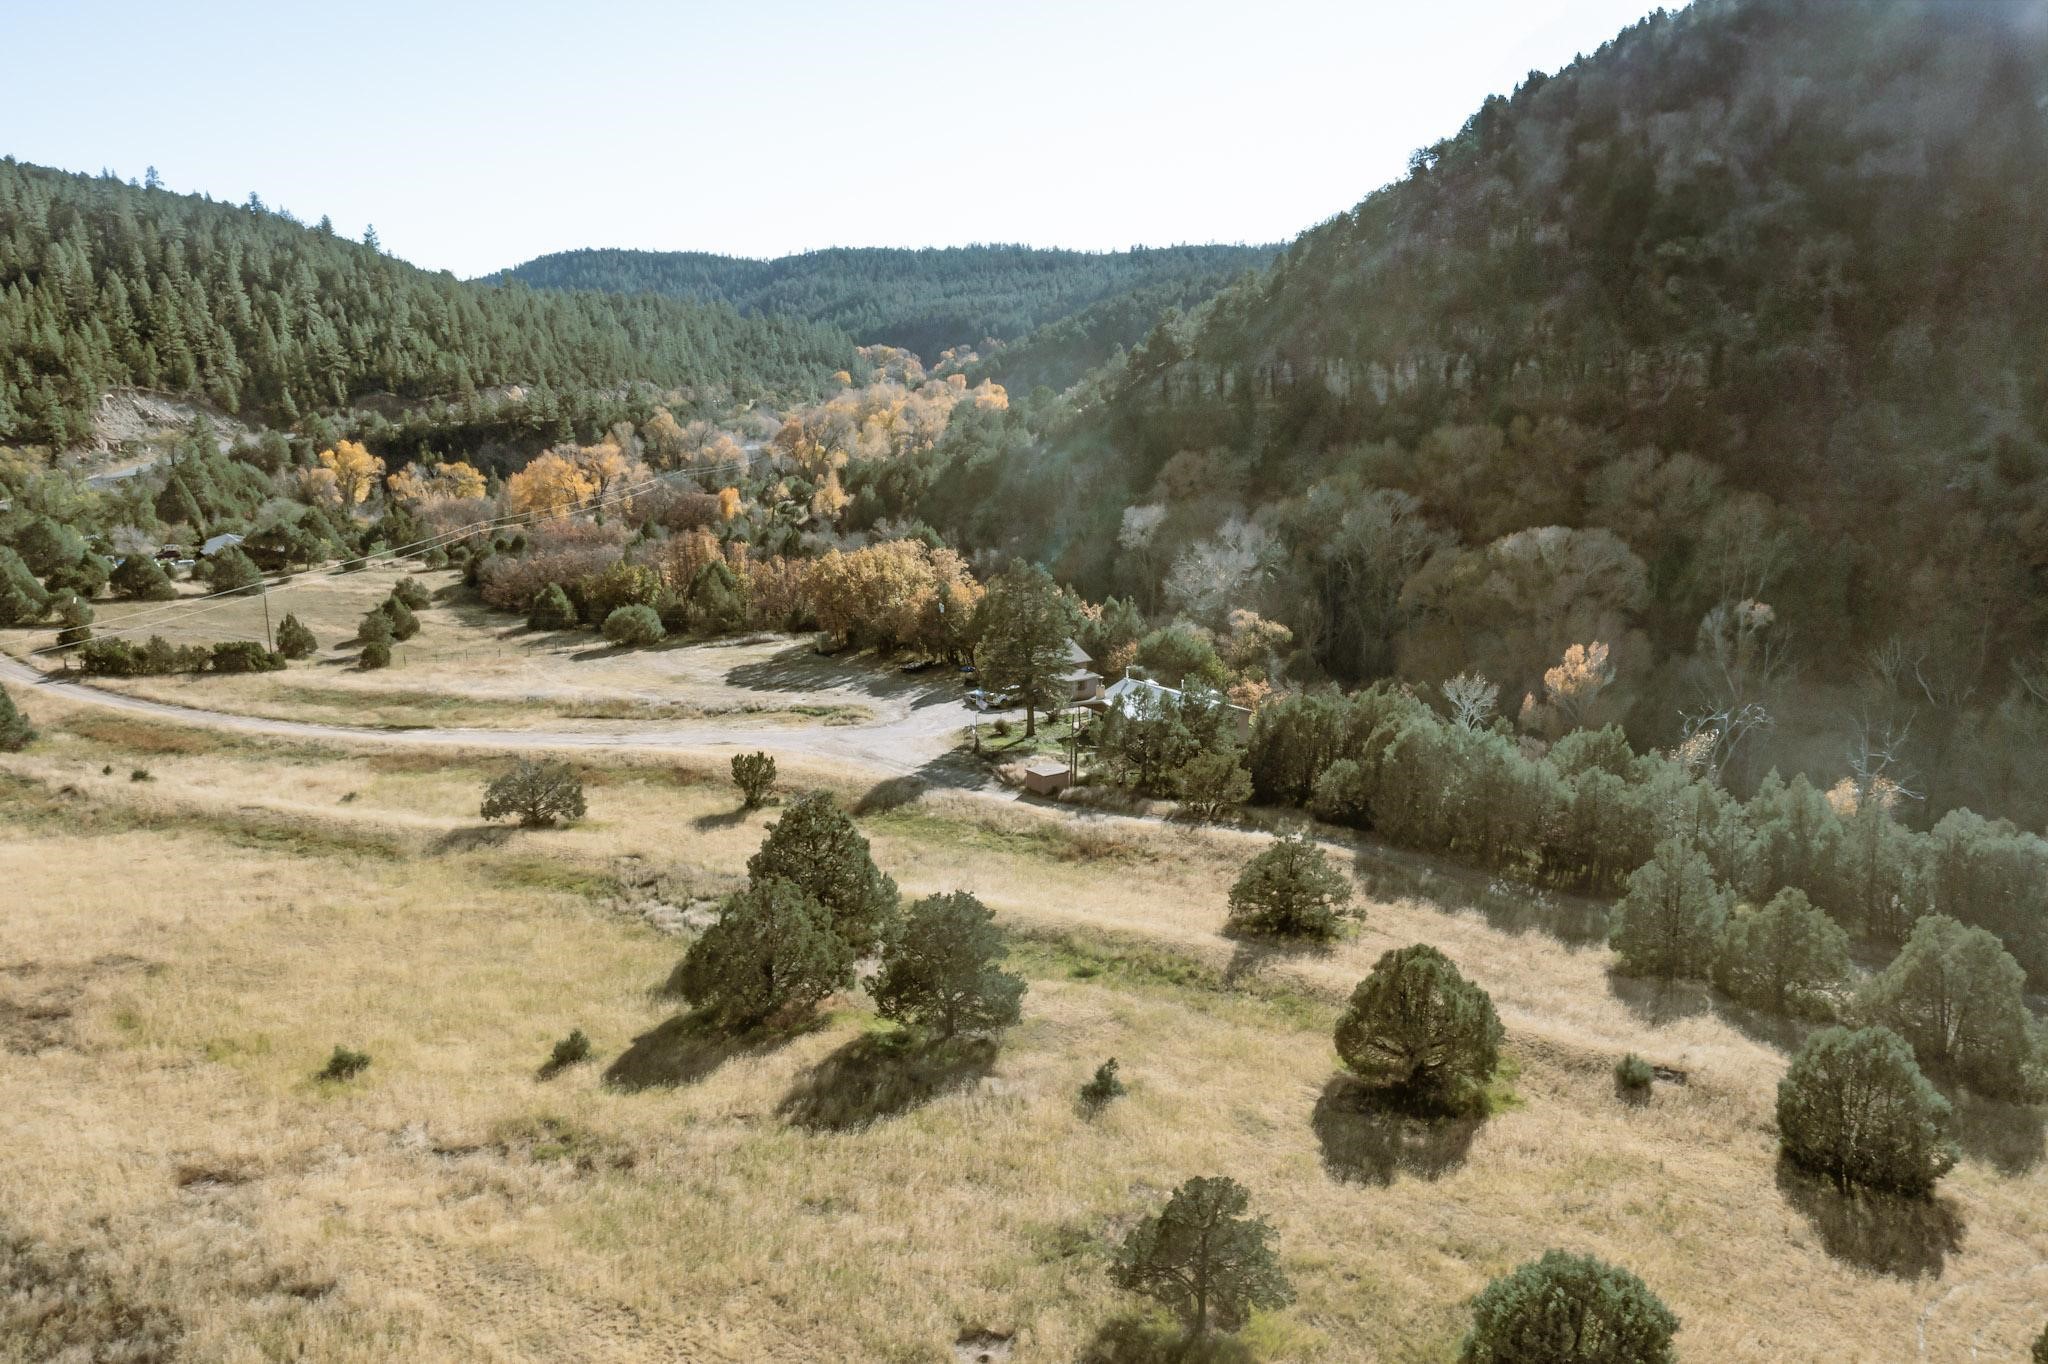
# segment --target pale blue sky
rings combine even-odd
[[[1532,69],[1554,70],[1656,7],[1645,0],[1173,0],[1019,0],[1000,6],[852,5],[795,0],[395,3],[307,6],[270,0],[0,0],[0,153],[42,164],[135,176],[154,163],[171,188],[239,200],[253,190],[311,223],[324,213],[352,237],[373,221],[387,250],[420,264],[471,276],[554,250],[590,245],[770,254],[831,245],[914,245],[1004,241],[1098,249],[1174,242],[1283,240],[1403,173],[1408,151],[1453,132],[1488,92],[1507,92]]]

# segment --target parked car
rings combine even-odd
[[[968,704],[980,711],[1004,708],[1011,704],[1011,699],[1006,693],[991,693],[979,688],[968,690],[965,697]]]

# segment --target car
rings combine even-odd
[[[987,711],[1008,706],[1012,699],[1005,693],[992,693],[976,688],[968,691],[965,696],[966,703],[980,711]]]

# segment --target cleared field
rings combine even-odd
[[[1969,1109],[1966,1160],[1928,1208],[1844,1200],[1778,1170],[1770,1108],[1785,1041],[1697,995],[1645,996],[1609,981],[1605,948],[1584,942],[1598,911],[1360,851],[1370,915],[1357,938],[1324,955],[1248,955],[1220,937],[1225,887],[1256,837],[1069,815],[785,764],[785,784],[839,789],[906,893],[971,888],[1012,928],[1032,993],[1001,1049],[902,1057],[859,999],[844,999],[818,1029],[770,1048],[735,1048],[695,1031],[657,991],[684,943],[652,922],[736,883],[774,810],[743,816],[710,763],[614,760],[590,769],[591,820],[559,833],[487,830],[473,817],[480,781],[500,763],[459,754],[287,744],[162,726],[31,696],[46,741],[1,763],[0,1043],[2,1315],[65,1293],[60,1342],[175,1340],[192,1359],[950,1359],[963,1331],[1015,1333],[1012,1360],[1073,1360],[1144,1329],[1135,1303],[1107,1286],[1104,1248],[1189,1174],[1233,1174],[1272,1219],[1300,1301],[1253,1326],[1246,1343],[1265,1359],[1437,1361],[1454,1351],[1470,1296],[1492,1276],[1552,1245],[1596,1252],[1639,1272],[1681,1317],[1688,1361],[2020,1358],[2048,1299],[2040,1116],[2019,1110]],[[1418,1124],[1373,1110],[1339,1077],[1327,1036],[1340,999],[1384,948],[1433,941],[1493,994],[1509,1030],[1512,1102],[1486,1122]],[[1609,1068],[1626,1049],[1688,1073],[1640,1108],[1616,1098]],[[1074,1091],[1111,1054],[1133,1093],[1091,1119]],[[540,1079],[549,1045],[576,1026],[596,1043],[594,1063]],[[371,1069],[345,1086],[311,1078],[336,1043],[368,1051]],[[37,1358],[35,1341],[0,1330],[0,1358]]]

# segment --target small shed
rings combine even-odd
[[[1064,676],[1071,702],[1088,702],[1100,696],[1103,690],[1104,678],[1092,668],[1092,661],[1087,653],[1077,642],[1070,640],[1067,653],[1069,669]]]
[[[1065,762],[1056,758],[1039,758],[1028,763],[1024,769],[1024,783],[1027,790],[1038,795],[1055,796],[1073,784],[1074,776],[1072,768]]]

